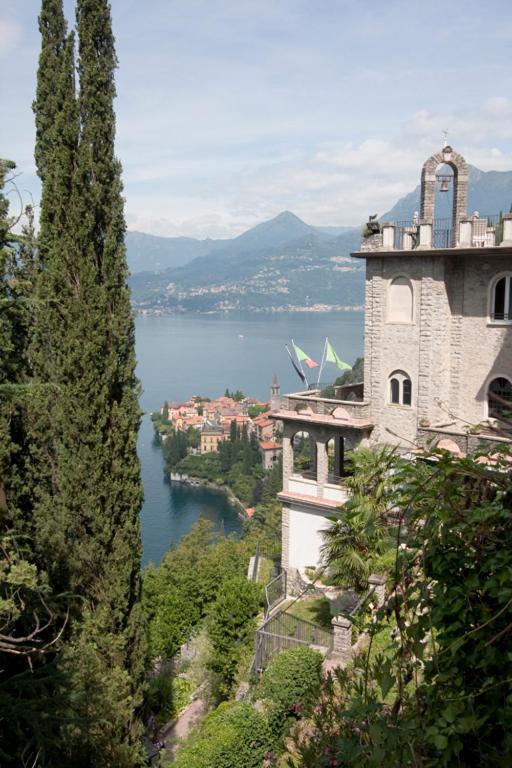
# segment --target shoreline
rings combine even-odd
[[[171,483],[174,482],[188,485],[193,487],[195,486],[199,487],[200,486],[221,492],[226,495],[229,501],[234,507],[238,508],[238,514],[241,519],[246,520],[248,518],[245,512],[245,507],[239,498],[238,499],[227,485],[222,485],[220,486],[206,479],[190,475],[173,472],[170,472],[168,476]]]

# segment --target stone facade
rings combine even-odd
[[[399,228],[392,222],[382,223],[380,232],[364,238],[361,251],[352,256],[366,259],[365,308],[364,389],[359,402],[335,401],[307,391],[281,397],[279,417],[283,424],[283,565],[290,573],[321,562],[321,531],[334,515],[343,515],[343,505],[348,497],[343,484],[343,470],[332,478],[326,446],[332,438],[336,445],[336,467],[344,450],[361,445],[393,444],[408,452],[442,441],[457,452],[471,453],[484,441],[499,443],[511,441],[499,434],[497,421],[489,411],[497,401],[489,394],[489,382],[500,380],[500,386],[508,387],[504,403],[512,401],[512,213],[491,218],[467,217],[467,163],[449,145],[427,160],[422,169],[421,216]],[[435,210],[436,172],[440,164],[449,164],[455,174],[452,225],[441,248],[434,226]],[[311,442],[311,462],[307,473],[294,469],[293,436],[307,433]],[[380,601],[383,584],[375,584]],[[341,637],[347,628],[341,625],[336,630]],[[497,281],[502,283],[497,301]]]

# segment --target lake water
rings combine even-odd
[[[164,477],[161,449],[154,443],[150,413],[160,408],[164,401],[184,401],[194,394],[216,397],[224,393],[225,389],[238,389],[261,400],[270,400],[270,385],[274,371],[278,375],[282,393],[301,390],[302,386],[292,367],[284,346],[291,338],[319,363],[326,335],[342,359],[351,364],[363,351],[363,313],[287,313],[274,315],[206,316],[193,315],[164,317],[142,316],[136,319],[137,372],[143,388],[141,404],[145,414],[142,421],[138,448],[141,461],[145,500],[141,516],[143,544],[143,566],[150,561],[158,563],[169,546],[180,539],[200,516],[208,517],[218,528],[222,523],[226,533],[240,531],[241,523],[236,510],[228,502],[224,494],[209,489],[170,484]],[[328,364],[322,377],[323,382],[333,381],[339,373],[333,365]]]

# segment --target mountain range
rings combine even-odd
[[[324,310],[353,309],[362,306],[364,297],[364,262],[350,258],[350,253],[359,249],[361,227],[317,227],[307,224],[288,210],[272,219],[259,224],[233,239],[164,238],[137,232],[128,232],[126,237],[128,261],[132,274],[130,280],[134,305],[141,311],[159,313],[191,311],[210,312],[241,310],[257,311]],[[512,172],[484,172],[470,165],[468,191],[468,212],[478,210],[481,215],[510,210],[512,199]],[[419,186],[381,216],[381,220],[409,220],[420,207],[420,190]],[[440,218],[449,217],[451,194],[439,197],[436,215]]]

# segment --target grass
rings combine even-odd
[[[329,600],[324,597],[311,597],[309,598],[304,598],[292,603],[289,608],[285,606],[285,610],[292,615],[298,618],[308,621],[328,630],[332,630],[331,619],[332,619]]]

